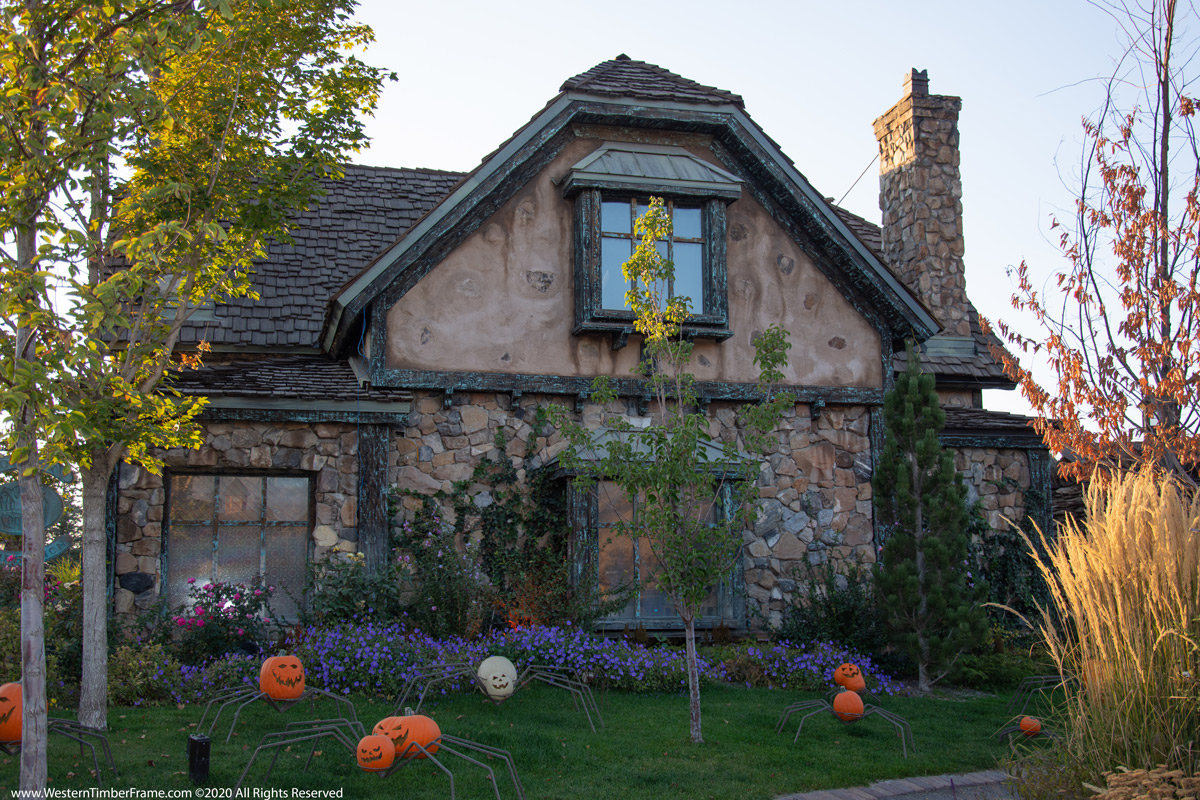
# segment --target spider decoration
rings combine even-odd
[[[1011,739],[1014,735],[1019,734],[1029,739],[1039,738],[1058,739],[1055,734],[1045,728],[1039,719],[1029,716],[1022,716],[1018,721],[998,731],[995,735],[999,738],[1007,736]]]
[[[865,681],[858,666],[843,663],[834,673],[834,681],[843,688],[834,691],[829,698],[800,701],[787,706],[781,714],[776,726],[776,733],[781,733],[789,720],[795,713],[804,712],[792,742],[797,742],[806,719],[825,712],[830,712],[845,724],[851,724],[872,715],[877,715],[893,725],[901,742],[903,755],[907,758],[909,748],[916,750],[911,728],[905,719],[894,713],[873,704],[864,704],[862,695],[867,694]]]
[[[568,668],[530,664],[519,675],[511,660],[502,656],[489,656],[474,669],[465,662],[451,662],[419,670],[407,681],[396,707],[403,709],[419,683],[424,683],[416,697],[415,710],[419,711],[427,693],[433,685],[469,677],[490,702],[499,705],[534,680],[568,691],[577,710],[582,710],[593,733],[597,731],[597,723],[604,728],[604,723],[597,704],[589,687]]]
[[[10,683],[0,686],[0,751],[10,755],[18,755],[21,750],[23,700],[21,683]],[[80,754],[84,754],[86,748],[91,754],[95,775],[99,785],[103,786],[102,774],[93,739],[98,740],[108,766],[116,778],[118,774],[107,739],[101,732],[72,720],[49,718],[47,722],[47,732],[58,734],[79,744]]]
[[[389,717],[379,721],[369,736],[360,721],[343,718],[321,719],[289,723],[283,731],[266,734],[251,756],[234,789],[236,796],[259,755],[271,751],[271,759],[263,779],[268,779],[282,750],[303,742],[313,742],[303,770],[309,768],[321,740],[329,736],[355,757],[359,767],[383,778],[406,766],[418,765],[423,762],[431,763],[448,778],[451,800],[456,798],[454,773],[442,762],[446,755],[452,755],[484,770],[497,800],[502,800],[494,771],[483,761],[468,754],[472,751],[485,759],[498,759],[504,763],[518,800],[524,800],[525,794],[510,752],[443,733],[432,719],[406,709],[403,716]]]
[[[1035,696],[1042,692],[1053,692],[1060,688],[1067,690],[1078,683],[1074,675],[1049,674],[1028,676],[1022,680],[1008,705],[1007,710],[1014,715],[1023,715],[1026,711],[1028,706]]]
[[[261,667],[258,689],[243,687],[223,690],[208,702],[197,726],[197,730],[203,730],[210,711],[216,705],[216,711],[209,722],[207,734],[211,737],[223,712],[229,705],[237,705],[225,742],[229,742],[242,710],[261,699],[277,711],[282,712],[307,698],[312,706],[319,697],[325,697],[341,704],[347,709],[349,719],[356,720],[354,705],[350,700],[306,685],[305,673],[301,662],[296,656],[275,656],[266,659]]]

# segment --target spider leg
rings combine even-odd
[[[419,680],[426,680],[417,698],[417,703],[414,709],[414,713],[418,712],[430,687],[434,684],[465,676],[475,677],[475,672],[466,663],[456,662],[426,669],[417,672],[406,682],[404,690],[397,702],[393,715],[399,715],[406,706],[406,702]]]
[[[524,800],[525,793],[510,753],[505,750],[481,744],[460,738],[443,734],[442,738],[443,744],[448,741],[458,746],[478,751],[490,757],[498,758],[504,762],[514,786],[519,800]]]
[[[241,713],[245,708],[261,698],[265,698],[267,702],[278,709],[278,707],[265,692],[257,692],[254,696],[238,705],[236,709],[225,741],[229,742]],[[216,721],[214,718],[214,728]]]
[[[537,680],[570,692],[577,711],[581,706],[592,732],[596,733],[596,727],[592,719],[592,712],[594,711],[601,727],[604,727],[603,719],[588,686],[563,676],[536,671],[532,673],[531,680]]]
[[[450,784],[450,796],[452,800],[456,798],[453,773],[444,765],[425,747],[418,742],[412,741],[405,749],[407,753],[413,747],[447,776]],[[401,763],[381,773],[384,777],[389,775],[397,769],[407,765],[417,759],[417,754],[409,754],[402,757]],[[398,752],[397,758],[401,758]]]
[[[82,756],[85,746],[90,751],[96,775],[99,785],[103,786],[103,779],[94,745],[83,736],[88,735],[94,735],[103,739],[102,735],[90,729],[86,729],[77,724],[61,724],[69,721],[63,720],[48,720],[47,733],[55,733],[79,743]],[[111,753],[105,753],[109,759],[111,767]]]
[[[440,738],[438,753],[446,752],[456,756],[485,770],[497,800],[502,800],[499,791],[494,772],[491,767],[463,753],[456,750],[447,744],[447,738],[445,734]],[[465,740],[458,740],[459,743],[467,741]],[[450,737],[451,740],[456,737]]]
[[[799,736],[802,730],[804,722],[811,717],[826,711],[832,711],[832,708],[827,704],[823,704],[822,707],[817,708],[804,715],[801,717],[797,731],[793,739],[793,744],[798,741]]]
[[[790,716],[798,711],[804,710],[810,708],[829,708],[830,706],[825,700],[813,700],[799,701],[786,707],[781,714],[776,726],[776,733],[782,732]]]
[[[117,771],[108,740],[101,730],[86,726],[74,720],[68,720],[53,719],[47,721],[60,728],[68,728],[77,734],[84,736],[90,736],[99,739],[108,767],[114,771],[114,776],[119,776]]]
[[[252,754],[235,787],[235,793],[245,780],[259,754],[267,750],[273,751],[271,761],[264,776],[264,780],[270,776],[278,757],[279,748],[306,741],[315,741],[327,736],[331,736],[353,753],[357,743],[352,741],[344,728],[348,728],[351,735],[361,730],[361,725],[356,729],[354,723],[346,724],[346,720],[312,720],[309,727],[274,732],[266,734]]]
[[[907,760],[908,750],[911,746],[915,754],[915,744],[909,723],[902,717],[885,709],[870,704],[865,710],[862,716],[865,717],[876,713],[894,726],[901,741],[903,755]]]
[[[334,694],[322,689],[310,687],[305,689],[301,699],[305,697],[310,698],[310,703],[315,709],[315,702],[318,696],[324,697],[343,705],[349,711],[348,720],[357,723],[356,710],[352,701],[345,697]]]
[[[243,687],[238,689],[227,690],[220,693],[208,703],[197,726],[197,730],[204,731],[204,723],[212,704],[220,703],[215,714],[211,720],[206,734],[211,737],[220,717],[227,706],[241,701],[248,697],[262,695],[256,689]]]

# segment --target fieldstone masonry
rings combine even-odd
[[[969,310],[965,284],[958,122],[961,98],[929,95],[927,71],[912,70],[905,80],[905,97],[873,123],[880,150],[880,207],[883,213],[882,238],[884,255],[892,269],[927,304],[948,336],[971,337]]]
[[[754,525],[743,533],[742,567],[748,604],[776,625],[809,568],[829,562],[847,566],[873,563],[876,558],[872,510],[870,416],[865,406],[825,406],[818,414],[802,403],[787,411],[757,478],[760,494]],[[174,449],[162,455],[168,469],[301,471],[311,474],[313,494],[312,558],[322,560],[335,546],[340,553],[357,551],[357,433],[354,424],[208,422],[202,446],[196,450]],[[470,477],[481,459],[496,455],[497,433],[501,433],[520,477],[546,463],[566,446],[559,433],[548,429],[536,438],[533,457],[524,458],[538,405],[565,402],[563,397],[525,395],[514,404],[511,394],[456,394],[447,408],[440,393],[423,393],[416,396],[406,425],[392,428],[388,483],[430,494]],[[134,614],[149,608],[160,598],[163,524],[166,500],[163,477],[136,466],[124,465],[119,475],[115,608],[118,614]],[[1025,451],[965,447],[956,451],[956,466],[968,481],[972,500],[979,499],[992,529],[1005,529],[1004,518],[1022,520],[1031,475]],[[711,434],[724,441],[738,440],[734,404],[714,402],[709,409]],[[599,427],[606,415],[621,414],[636,420],[636,410],[619,401],[610,408],[588,403],[580,410],[585,426]],[[489,503],[488,486],[472,485],[477,504]],[[404,507],[411,510],[417,501],[407,498]]]

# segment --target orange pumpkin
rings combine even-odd
[[[866,687],[860,668],[856,665],[848,663],[843,663],[834,671],[834,682],[845,689],[854,692],[860,692],[865,691]]]
[[[295,656],[274,656],[265,660],[260,670],[259,688],[272,700],[293,700],[301,697],[305,689],[305,675],[301,661]]]
[[[393,747],[405,737],[405,733],[402,721],[404,717],[398,716],[389,716],[376,723],[372,730],[372,734],[386,736],[391,740]]]
[[[428,716],[414,714],[399,717],[395,727],[399,737],[393,738],[397,745],[396,757],[404,759],[412,758],[425,759],[427,754],[434,754],[438,751],[441,732],[436,722]],[[424,748],[426,752],[422,752],[413,742]]]
[[[864,704],[858,693],[852,690],[846,689],[836,695],[833,701],[832,707],[836,716],[844,722],[852,722],[862,718],[864,711]]]
[[[1019,730],[1026,736],[1031,738],[1037,736],[1042,730],[1042,726],[1039,720],[1030,716],[1023,716],[1018,724]]]
[[[372,734],[361,739],[356,750],[357,762],[360,768],[369,771],[380,771],[388,769],[394,763],[395,755],[395,749],[391,740],[386,736]]]
[[[0,686],[0,742],[6,743],[19,742],[22,737],[22,723],[23,717],[22,688],[21,684],[14,682]]]

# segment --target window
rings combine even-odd
[[[648,211],[648,198],[633,198],[623,201],[604,200],[601,204],[601,310],[619,312],[627,308],[625,295],[630,286],[623,274],[623,266],[630,258],[637,243],[634,233],[634,222]],[[704,288],[702,208],[668,201],[667,210],[672,219],[673,232],[669,240],[658,243],[660,254],[674,263],[674,277],[671,286],[661,293],[663,297],[686,296],[691,300],[690,308],[697,315],[703,315],[705,296]]]
[[[667,630],[682,628],[682,623],[669,596],[658,587],[655,578],[660,569],[649,542],[644,536],[635,538],[617,533],[616,525],[636,517],[637,507],[620,487],[609,481],[598,481],[590,491],[591,512],[586,517],[593,522],[589,530],[577,532],[576,542],[582,544],[585,552],[577,554],[577,558],[595,565],[597,584],[602,596],[629,585],[637,586],[634,594],[624,608],[598,620],[599,628],[616,629],[639,624],[648,629]],[[741,598],[732,590],[737,570],[735,566],[729,577],[713,590],[702,605],[696,623],[701,629],[723,623],[732,627],[740,627],[742,623]],[[722,513],[721,508],[711,508],[710,515]]]
[[[311,527],[310,486],[308,477],[282,475],[174,474],[169,477],[166,546],[167,600],[172,607],[187,603],[191,578],[198,582],[220,581],[225,583],[274,585],[276,589],[271,606],[278,618],[289,621],[298,618],[305,582]]]
[[[633,221],[646,210],[650,196],[663,196],[673,217],[674,232],[669,241],[660,243],[664,255],[675,263],[675,277],[666,294],[690,297],[691,314],[683,327],[686,335],[722,339],[733,335],[728,329],[725,224],[725,206],[740,196],[740,179],[682,148],[628,143],[606,143],[572,167],[562,181],[564,195],[575,198],[575,241],[576,332],[632,333],[633,314],[625,305],[626,282],[620,269],[634,248]]]

